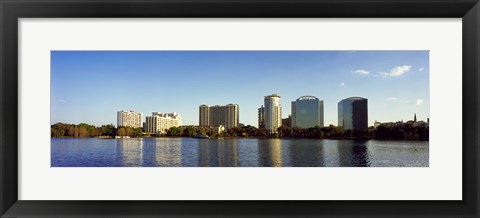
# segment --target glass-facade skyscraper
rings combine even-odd
[[[291,126],[294,127],[308,128],[317,126],[324,127],[324,108],[323,101],[318,99],[314,96],[303,96],[292,102],[292,113]]]
[[[344,99],[338,103],[338,126],[342,126],[346,130],[366,130],[368,127],[368,101],[366,98],[358,97],[349,97],[351,98]]]

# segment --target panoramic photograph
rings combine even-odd
[[[51,158],[51,167],[429,167],[429,50],[381,50],[297,51],[293,50],[243,51],[51,51]]]

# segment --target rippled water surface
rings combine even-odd
[[[365,141],[343,140],[297,139],[250,139],[246,138],[234,139],[206,139],[184,138],[143,138],[121,139],[100,139],[89,138],[85,139],[51,139],[51,167],[429,167],[429,143],[414,141],[381,141],[373,140]]]

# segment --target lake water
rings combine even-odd
[[[300,139],[250,139],[246,138],[234,139],[206,139],[184,138],[143,138],[121,139],[106,139],[87,138],[83,139],[51,139],[51,167],[58,167],[429,167],[429,142],[421,141],[384,141],[372,140],[364,141],[342,140]]]

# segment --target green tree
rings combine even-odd
[[[84,127],[77,127],[78,129],[78,137],[88,137],[89,135],[87,131]]]
[[[135,128],[131,130],[133,131],[132,132],[130,136],[133,137],[141,137],[143,135],[143,131],[142,128]]]
[[[67,136],[74,137],[75,128],[74,125],[70,125],[68,131],[67,132]]]
[[[189,126],[185,128],[183,132],[183,136],[192,137],[196,135],[197,135],[197,129],[193,127]]]
[[[170,136],[181,136],[182,134],[182,129],[178,127],[171,127],[171,128],[167,130],[167,135]]]
[[[73,126],[73,130],[74,128],[73,133],[73,137],[78,138],[79,136],[79,128],[77,126]]]
[[[96,130],[95,126],[84,123],[80,123],[78,126],[81,128],[85,129],[86,133],[83,137],[87,137],[88,136],[92,137],[96,136],[95,131]]]
[[[115,135],[117,131],[117,129],[111,124],[107,124],[109,125],[102,125],[100,128],[100,134],[104,136],[115,136]]]
[[[262,137],[266,137],[267,133],[266,134],[266,129],[262,128],[258,128],[260,129],[257,129],[257,133],[256,136]]]
[[[127,135],[124,127],[121,127],[117,129],[117,131],[116,135],[119,136],[126,136]]]
[[[287,126],[279,126],[281,127],[277,128],[278,134],[279,132],[279,137],[291,137],[292,135],[292,128],[291,128]]]

